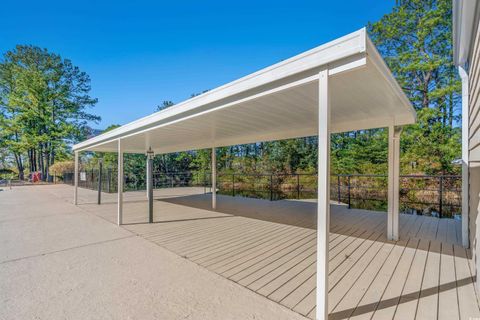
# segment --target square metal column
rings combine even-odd
[[[79,166],[79,152],[77,151],[75,151],[74,156],[75,160],[74,169],[74,204],[77,205],[78,203],[78,192]]]
[[[400,177],[399,175],[400,169],[400,136],[402,129],[401,127],[390,126],[388,130],[389,139],[388,140],[388,206],[387,229],[387,237],[389,240],[396,241],[399,239],[399,189],[400,185],[399,181]]]
[[[118,167],[117,172],[118,170],[117,183],[117,224],[120,225],[123,223],[123,190],[124,182],[123,159],[124,161],[123,154],[123,149],[120,138],[119,140],[118,138]]]
[[[316,277],[317,281],[316,294],[316,319],[328,319],[328,276],[329,270],[328,266],[329,258],[329,231],[330,209],[330,124],[331,113],[329,90],[328,68],[319,72],[319,89],[318,140],[318,192],[317,215],[317,270]]]
[[[212,209],[216,210],[216,204],[217,200],[216,193],[217,186],[216,179],[217,174],[216,173],[217,168],[216,157],[216,148],[214,147],[212,148],[211,157],[211,171],[212,177],[211,175],[212,187]]]

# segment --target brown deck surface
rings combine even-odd
[[[315,316],[316,238],[315,226],[316,203],[311,201],[270,201],[224,196],[218,196],[218,210],[210,211],[210,195],[199,194],[203,189],[181,188],[155,191],[154,216],[155,223],[147,225],[147,205],[144,192],[125,193],[124,218],[125,228],[255,292],[310,318]],[[400,218],[400,242],[386,241],[386,213],[349,209],[342,205],[332,205],[329,266],[329,319],[467,319],[480,317],[474,284],[475,279],[468,251],[461,247],[460,221],[402,214]],[[80,189],[80,207],[112,222],[116,221],[116,195],[104,195],[104,205],[94,205],[96,192]],[[58,192],[66,200],[71,200],[71,188],[59,188]]]

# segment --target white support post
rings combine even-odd
[[[459,67],[459,72],[462,82],[462,245],[466,248],[470,248],[469,237],[469,133],[469,89],[468,91],[469,82],[468,73],[461,67]]]
[[[389,135],[388,144],[388,206],[387,229],[387,236],[388,240],[397,241],[399,238],[399,199],[400,175],[399,177],[400,169],[400,141],[401,127],[390,126],[388,129],[388,137]]]
[[[118,225],[122,225],[123,221],[123,187],[124,183],[123,162],[123,149],[120,138],[119,140],[118,138],[118,164],[117,175],[118,173],[117,180],[117,192],[118,196],[117,201],[117,223]]]
[[[316,292],[316,319],[328,319],[328,278],[329,268],[328,264],[329,258],[329,231],[330,209],[330,163],[330,122],[331,114],[329,90],[328,69],[324,69],[319,74],[319,87],[318,144],[318,193],[317,216],[317,270],[316,277],[317,281]]]
[[[79,152],[77,151],[75,151],[74,156],[75,161],[74,174],[74,204],[77,205],[78,203],[78,189],[79,163]]]
[[[216,157],[216,148],[214,147],[212,148],[211,157],[211,170],[212,178],[211,176],[212,188],[212,209],[215,210],[216,208],[216,190],[217,186],[216,179],[216,172],[217,168]]]

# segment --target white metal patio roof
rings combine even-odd
[[[367,35],[365,29],[357,31],[200,95],[161,111],[137,120],[75,145],[74,151],[87,151],[116,152],[118,148],[117,141],[121,139],[124,153],[143,153],[150,147],[157,153],[165,153],[256,142],[318,135],[318,75],[320,70],[328,67],[331,108],[331,132],[340,132],[363,129],[405,125],[415,122],[415,111]]]

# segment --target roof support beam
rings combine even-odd
[[[217,186],[216,181],[216,176],[217,176],[216,172],[217,168],[216,157],[216,149],[217,148],[213,147],[211,153],[211,174],[212,202],[212,209],[216,211],[216,204],[217,200],[216,193]]]
[[[74,205],[77,205],[78,203],[78,187],[79,169],[79,152],[77,151],[75,151],[74,155],[75,159],[74,170]]]
[[[148,151],[147,154],[147,189],[148,203],[149,219],[149,223],[153,223],[153,158],[154,156],[150,149],[150,154]]]
[[[387,230],[387,236],[389,240],[396,241],[399,239],[399,191],[400,183],[399,185],[400,157],[400,136],[402,129],[401,127],[390,126],[388,129],[389,138],[388,143],[388,207]]]
[[[316,319],[328,319],[328,278],[329,244],[329,223],[330,209],[329,198],[330,170],[330,122],[331,114],[329,90],[329,83],[328,70],[326,69],[319,73],[319,93],[318,148],[318,194],[317,217],[317,264]]]
[[[118,139],[118,164],[117,175],[118,173],[117,180],[117,222],[118,226],[123,224],[123,188],[124,180],[123,165],[124,159],[123,148],[122,144],[121,139]]]

